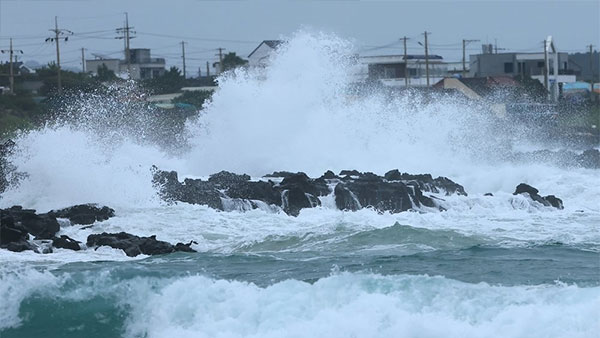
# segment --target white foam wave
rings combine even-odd
[[[505,337],[594,337],[599,327],[597,316],[599,310],[600,288],[581,289],[574,286],[555,285],[524,287],[495,287],[483,283],[474,285],[437,277],[405,276],[387,277],[344,273],[319,280],[313,285],[291,279],[262,289],[252,284],[209,279],[204,277],[189,277],[177,280],[154,292],[144,291],[126,302],[134,307],[127,329],[127,334],[133,336],[162,337],[175,335],[179,337],[435,337],[470,337],[495,336],[500,333]]]
[[[191,276],[174,279],[139,277],[118,281],[109,273],[89,274],[80,282],[68,284],[69,274],[58,277],[50,273],[32,270],[0,275],[0,295],[4,301],[0,306],[0,329],[25,325],[19,315],[20,304],[26,299],[33,296],[71,302],[85,301],[98,296],[118,301],[127,316],[124,331],[125,337],[312,337],[316,336],[339,337],[474,337],[501,335],[505,337],[595,337],[600,327],[597,316],[600,310],[600,287],[583,288],[564,284],[529,286],[492,286],[485,283],[470,284],[439,277],[417,276],[388,276],[354,273],[337,273],[311,284],[294,280],[288,280],[262,288],[250,283],[212,279],[201,276]]]

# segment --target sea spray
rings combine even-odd
[[[198,121],[189,127],[194,147],[190,154],[191,172],[207,175],[218,170],[226,170],[261,175],[277,170],[301,170],[317,176],[328,169],[340,170],[348,168],[380,172],[398,167],[408,171],[419,172],[439,171],[450,166],[459,166],[483,153],[494,139],[489,134],[492,118],[488,113],[443,95],[428,99],[417,93],[391,94],[384,88],[365,87],[367,91],[357,94],[353,90],[356,78],[352,76],[358,66],[351,46],[335,36],[317,35],[299,32],[274,53],[267,69],[240,70],[219,79],[219,89]]]
[[[368,85],[364,91],[356,91],[355,69],[358,65],[351,44],[333,35],[298,32],[287,40],[270,59],[269,66],[263,69],[239,69],[219,77],[219,88],[197,119],[189,120],[185,129],[165,123],[173,118],[170,113],[153,109],[144,101],[145,93],[129,83],[111,86],[102,92],[70,96],[57,111],[56,118],[44,127],[24,134],[17,139],[17,152],[11,159],[19,171],[28,173],[28,178],[1,197],[0,206],[19,204],[44,210],[85,202],[103,203],[115,207],[153,205],[157,203],[150,180],[150,166],[155,165],[162,169],[179,171],[180,176],[204,176],[223,170],[260,176],[276,170],[304,171],[316,177],[326,170],[355,169],[382,173],[394,168],[407,172],[447,176],[464,185],[469,192],[491,192],[512,188],[526,177],[535,185],[549,183],[544,169],[534,165],[520,166],[499,161],[500,155],[510,150],[516,136],[480,104],[469,103],[445,94],[429,96],[413,91],[394,93],[385,88]],[[497,171],[495,175],[488,175],[490,170]],[[512,176],[502,175],[509,170]]]

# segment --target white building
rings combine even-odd
[[[270,56],[278,47],[285,42],[281,40],[263,40],[248,56],[248,65],[251,67],[265,67],[267,64]]]
[[[152,58],[151,56],[150,49],[140,48],[135,49],[130,49],[130,61],[129,63],[125,60],[113,58],[103,58],[98,55],[96,59],[86,60],[86,69],[94,75],[97,75],[98,68],[104,65],[116,74],[125,74],[130,73],[130,78],[135,80],[146,79],[150,79],[162,76],[165,72],[165,67],[166,63],[164,58]]]
[[[407,55],[405,60],[404,55],[375,55],[371,56],[360,56],[359,61],[361,68],[360,76],[363,80],[367,80],[371,81],[376,80],[387,86],[404,86],[408,83],[409,86],[427,86],[427,79],[426,60],[425,55]],[[429,71],[429,84],[432,85],[447,76],[448,72],[447,66],[442,57],[438,55],[428,55]]]

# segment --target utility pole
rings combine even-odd
[[[1,50],[2,53],[9,53],[9,73],[10,93],[14,95],[14,78],[13,61],[13,57],[15,52],[18,52],[22,54],[24,52],[21,50],[15,50],[13,49],[12,38],[10,38],[10,45],[9,50]],[[16,60],[16,55],[15,58]]]
[[[548,40],[544,39],[544,66],[543,70],[544,74],[544,86],[546,89],[547,92],[549,90],[548,77],[548,69],[549,71],[548,64],[548,60],[547,45],[547,41]]]
[[[427,83],[427,87],[431,86],[430,85],[429,70],[429,63],[428,44],[428,34],[430,34],[430,33],[426,31],[424,32],[425,52],[426,71]]]
[[[591,43],[589,46],[588,44],[589,50],[589,57],[590,75],[591,73],[590,80],[590,99],[592,102],[594,98],[593,89],[594,83],[595,77],[594,79],[593,62],[593,46]]]
[[[183,74],[184,80],[186,77],[186,68],[185,51],[185,43],[187,42],[181,41],[182,51],[183,69]]]
[[[409,39],[405,36],[401,39],[403,40],[404,52],[405,73],[405,87],[408,87],[408,75],[409,77],[408,70],[408,65],[407,52],[407,48],[406,41]]]
[[[219,59],[219,73],[220,75],[223,71],[223,58],[222,51],[225,49],[220,47],[218,48],[219,54],[218,53]]]
[[[116,30],[118,34],[122,34],[122,36],[115,37],[115,39],[124,39],[125,45],[125,59],[127,64],[127,68],[129,77],[131,77],[131,65],[130,42],[131,39],[135,38],[135,36],[130,36],[136,32],[131,30],[135,27],[129,26],[128,19],[128,14],[129,13],[125,12],[125,27],[117,28]]]
[[[210,77],[210,73],[209,62],[208,60],[206,63],[206,76],[207,78]]]
[[[60,61],[60,53],[59,42],[62,38],[66,43],[69,37],[64,35],[71,35],[74,33],[65,29],[58,29],[57,16],[55,16],[55,28],[49,30],[55,34],[54,37],[47,38],[45,41],[56,42],[56,58],[57,74],[57,78],[58,94],[62,94],[61,72]]]
[[[85,48],[81,48],[81,52],[82,68],[82,72],[84,73],[86,72],[85,57]]]
[[[462,41],[462,50],[463,54],[462,59],[462,69],[463,67],[462,77],[466,77],[466,47],[469,43],[473,42],[477,42],[481,40],[477,40],[471,39],[472,40],[464,39]]]

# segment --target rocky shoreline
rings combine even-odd
[[[344,170],[337,175],[330,171],[317,178],[310,178],[304,173],[277,172],[265,176],[266,180],[252,181],[249,175],[240,175],[224,171],[211,175],[208,180],[194,179],[185,179],[182,183],[178,179],[178,174],[174,171],[162,171],[153,167],[153,182],[164,201],[206,205],[212,208],[225,211],[273,208],[281,210],[291,216],[297,216],[302,209],[321,206],[320,198],[333,193],[336,207],[341,210],[355,211],[364,208],[372,208],[380,212],[396,213],[423,207],[434,208],[440,211],[444,209],[433,196],[429,196],[425,193],[437,193],[467,195],[462,186],[445,177],[433,178],[430,174],[415,175],[400,173],[397,169],[389,171],[383,177],[369,172],[363,173],[353,170]]]
[[[442,199],[433,195],[468,195],[462,186],[445,177],[434,178],[429,174],[413,175],[392,170],[381,176],[371,173],[362,173],[355,170],[344,170],[337,175],[330,171],[317,178],[311,178],[303,173],[277,172],[265,176],[263,180],[252,181],[249,175],[240,175],[224,171],[212,175],[205,181],[198,179],[186,179],[180,183],[176,172],[159,170],[153,166],[153,182],[162,198],[169,203],[183,202],[193,204],[201,204],[222,211],[243,211],[260,208],[275,212],[283,212],[291,216],[297,216],[302,209],[321,206],[321,198],[328,196],[334,200],[336,208],[343,211],[356,211],[366,207],[381,212],[397,213],[408,211],[437,212],[445,210]],[[173,244],[158,240],[156,236],[142,237],[123,232],[94,234],[88,236],[85,244],[64,235],[57,235],[63,225],[84,225],[83,229],[116,216],[112,208],[90,204],[84,204],[42,213],[16,206],[0,210],[0,248],[16,252],[31,250],[38,253],[51,253],[55,247],[77,251],[105,246],[122,250],[128,256],[165,254],[178,251],[195,252],[191,247],[194,242]],[[522,194],[533,202],[563,210],[563,201],[552,195],[542,197],[535,187],[522,183],[516,187],[514,195]]]

